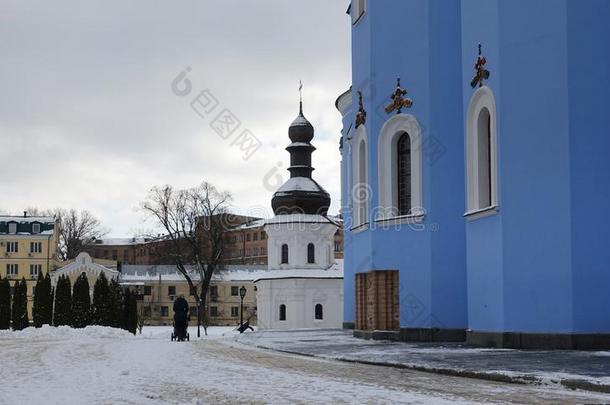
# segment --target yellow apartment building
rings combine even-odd
[[[25,278],[27,282],[28,306],[29,319],[32,320],[32,309],[35,286],[39,272],[44,275],[49,271],[53,271],[58,265],[57,251],[59,242],[59,225],[54,217],[29,216],[25,212],[23,216],[0,216],[0,275],[4,278],[8,278],[12,289],[16,281]]]

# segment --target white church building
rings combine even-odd
[[[290,179],[273,195],[272,206],[275,216],[266,222],[268,261],[268,272],[255,280],[257,292],[257,312],[259,329],[341,328],[343,320],[343,260],[334,260],[334,235],[340,225],[327,216],[330,199],[329,195],[312,177],[311,155],[315,148],[311,143],[315,129],[303,115],[301,102],[299,115],[289,128],[289,136],[292,142],[286,149],[290,154]]]

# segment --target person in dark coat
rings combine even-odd
[[[188,317],[189,307],[188,303],[185,298],[181,294],[174,302],[173,308],[174,314],[174,334],[181,339],[178,340],[183,340],[186,334],[186,328],[188,324]]]

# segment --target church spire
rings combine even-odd
[[[273,195],[272,204],[275,214],[296,213],[318,214],[325,215],[330,204],[330,196],[319,184],[312,179],[313,169],[311,155],[316,148],[311,144],[314,134],[314,126],[304,117],[303,110],[302,92],[303,84],[299,81],[299,114],[289,127],[288,132],[291,143],[286,149],[290,155],[290,179]]]

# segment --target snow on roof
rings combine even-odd
[[[52,279],[56,279],[62,275],[67,275],[84,272],[91,272],[99,274],[99,273],[104,272],[108,278],[113,278],[118,275],[118,271],[102,265],[95,263],[89,254],[85,252],[80,252],[72,262],[58,269],[51,273]]]
[[[149,239],[141,237],[132,237],[130,238],[110,238],[96,239],[94,243],[96,245],[130,245],[139,243],[143,243],[149,241]]]
[[[184,277],[174,265],[126,265],[122,266],[121,282],[158,281],[159,277],[163,281],[185,281]],[[214,273],[212,280],[218,282],[243,281],[251,281],[269,271],[266,265],[260,266],[230,265]],[[186,266],[189,275],[193,281],[199,281],[200,278],[195,266]]]
[[[288,270],[272,270],[262,274],[254,280],[255,283],[262,280],[287,279],[343,279],[344,275],[343,266],[343,259],[337,259],[333,265],[329,269],[323,270],[302,269]]]
[[[321,187],[312,179],[307,177],[293,177],[288,180],[278,189],[276,193],[282,193],[292,191],[297,191],[316,192],[323,191]]]
[[[293,223],[332,223],[338,225],[331,218],[320,215],[312,214],[281,214],[267,220],[266,223],[268,225],[272,224]]]
[[[254,221],[253,221],[239,226],[231,229],[232,230],[239,230],[246,229],[259,228],[265,225],[265,219],[259,219]]]
[[[54,224],[56,218],[47,216],[26,216],[28,217],[20,216],[0,216],[0,222],[6,222],[29,223],[37,222],[41,223]]]
[[[294,120],[291,125],[292,126],[311,126],[311,124],[303,115],[299,114]]]

